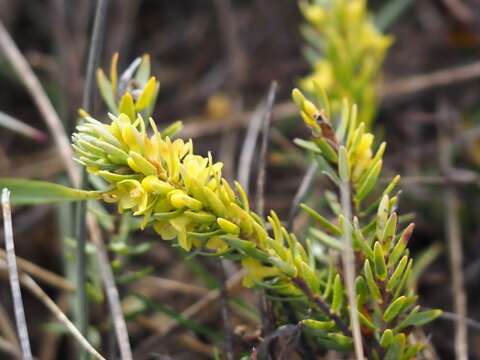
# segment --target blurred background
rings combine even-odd
[[[384,63],[378,93],[381,101],[373,127],[378,138],[388,141],[385,167],[388,174],[402,174],[400,210],[415,216],[416,230],[410,247],[417,260],[417,285],[422,306],[444,308],[448,314],[425,330],[439,359],[454,359],[454,330],[457,319],[454,314],[451,282],[449,237],[459,238],[463,252],[461,269],[467,302],[469,355],[480,359],[480,306],[478,286],[480,267],[480,8],[479,0],[385,0],[367,2],[374,17],[387,16],[385,31],[394,38]],[[247,128],[254,116],[254,110],[265,98],[272,81],[278,82],[266,166],[265,209],[275,209],[283,220],[288,218],[292,201],[310,161],[292,139],[309,136],[290,101],[291,90],[312,69],[304,55],[306,44],[300,28],[305,21],[295,0],[216,0],[206,1],[116,0],[110,1],[99,65],[108,70],[113,53],[120,52],[119,69],[125,69],[136,57],[150,53],[153,74],[162,82],[154,117],[161,128],[180,118],[185,126],[179,136],[194,139],[196,151],[204,155],[211,150],[215,158],[225,162],[225,177],[235,180],[243,168],[239,161]],[[148,251],[127,260],[117,273],[127,318],[135,358],[162,358],[187,359],[212,358],[222,333],[218,296],[211,293],[222,279],[214,260],[187,257],[151,232],[126,231],[131,245],[151,244]],[[28,0],[0,0],[0,19],[40,81],[69,133],[73,132],[82,98],[86,61],[95,1]],[[67,182],[62,161],[43,119],[22,82],[0,50],[0,176]],[[17,255],[44,269],[69,279],[66,283],[44,282],[44,289],[67,312],[74,279],[72,241],[65,233],[70,208],[61,206],[37,206],[14,208],[14,226]],[[33,349],[39,359],[74,359],[74,343],[37,300],[27,293],[24,298]],[[257,298],[237,283],[231,288],[233,335],[240,353],[249,351],[258,336],[259,315],[256,309]],[[95,276],[95,260],[91,263],[91,341],[114,359],[114,342],[99,281]],[[9,286],[4,275],[0,287],[0,319],[3,324],[13,321]],[[116,215],[108,217],[112,236],[120,236],[122,219]],[[37,130],[24,131],[6,126],[9,115]],[[320,175],[309,192],[319,197],[328,183]],[[254,194],[258,164],[253,161],[249,190]],[[307,219],[298,216],[293,226],[301,232]],[[93,114],[106,113],[97,95]],[[148,265],[148,271],[134,281],[127,276],[141,272]],[[111,259],[124,261],[116,252]],[[443,147],[448,145],[448,155],[442,155]],[[226,275],[235,276],[234,266]],[[0,346],[1,359],[7,351]]]

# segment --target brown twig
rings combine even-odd
[[[385,84],[381,90],[382,97],[387,98],[394,98],[426,90],[437,87],[452,85],[459,82],[472,80],[480,76],[480,61],[478,61],[473,63],[452,68],[444,69],[427,74],[418,75],[411,77],[390,82]]]

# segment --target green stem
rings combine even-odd
[[[87,337],[88,323],[88,303],[86,291],[86,202],[83,201],[78,203],[76,216],[77,260],[77,321],[80,332]],[[95,86],[94,79],[102,42],[103,42],[105,22],[106,18],[108,0],[98,0],[96,10],[89,51],[86,75],[86,79],[83,97],[83,106],[85,111],[91,112],[93,107],[92,105],[95,94]],[[80,187],[87,187],[87,176],[85,170],[83,170],[81,183]],[[81,359],[86,358],[86,354],[83,350],[80,354]]]

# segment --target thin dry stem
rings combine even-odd
[[[20,279],[21,283],[47,307],[66,328],[70,333],[79,343],[84,349],[97,359],[101,360],[105,360],[105,358],[97,352],[93,346],[87,341],[74,325],[55,303],[32,278],[28,274],[22,273]]]
[[[345,279],[349,304],[350,320],[354,344],[356,359],[359,360],[364,360],[364,355],[360,325],[357,308],[356,292],[355,287],[355,259],[352,244],[352,238],[349,224],[352,216],[350,186],[348,182],[342,181],[340,185],[341,201],[342,210],[344,218],[343,235],[344,247],[342,259],[345,273]]]
[[[402,96],[426,90],[437,87],[451,85],[459,82],[472,80],[480,76],[480,61],[478,61],[467,65],[459,66],[452,68],[444,69],[427,74],[423,74],[414,76],[404,79],[393,81],[384,85],[381,93],[384,98],[393,98]]]
[[[96,247],[99,264],[102,277],[104,284],[114,326],[122,359],[129,360],[133,358],[129,340],[128,332],[121,305],[119,293],[116,287],[113,273],[111,268],[106,249],[101,236],[100,230],[93,217],[91,214],[87,214],[87,223],[89,227],[92,241]]]
[[[452,183],[444,190],[444,200],[446,208],[445,215],[445,228],[448,242],[452,277],[452,293],[454,300],[454,310],[459,319],[455,324],[455,353],[458,360],[468,360],[468,336],[466,320],[467,316],[467,302],[464,284],[462,240],[459,219],[459,200],[455,185]],[[439,156],[439,165],[444,175],[448,178],[451,173],[455,171],[452,165],[451,155],[451,139],[448,137],[451,132],[450,128],[452,120],[451,110],[444,100],[439,103],[438,116],[438,120],[439,134],[438,138]]]
[[[20,287],[15,254],[10,202],[10,191],[5,188],[2,191],[2,199],[3,219],[6,251],[7,255],[7,264],[11,289],[18,334],[23,359],[28,360],[32,359],[32,356],[25,315]]]

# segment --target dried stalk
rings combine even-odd
[[[462,267],[463,259],[462,240],[459,219],[459,200],[455,185],[452,183],[444,189],[444,200],[446,208],[445,217],[445,228],[448,241],[450,260],[452,275],[452,293],[454,300],[454,310],[459,319],[455,324],[455,346],[456,358],[459,360],[468,360],[468,336],[466,320],[467,314],[467,303],[464,285],[464,276]],[[439,165],[442,171],[447,178],[454,172],[451,159],[451,142],[448,136],[450,132],[448,127],[451,120],[451,112],[447,104],[441,102],[439,106],[438,114],[439,138],[438,136],[439,158]]]
[[[18,335],[20,341],[20,345],[22,353],[22,358],[25,360],[31,360],[32,356],[24,310],[22,297],[20,287],[15,254],[13,234],[10,201],[10,191],[5,188],[2,191],[2,199],[3,219],[6,251],[7,255],[7,260],[8,270],[13,302]]]

